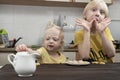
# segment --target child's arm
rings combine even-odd
[[[84,38],[83,42],[78,45],[78,53],[80,57],[80,59],[89,59],[90,45],[90,30],[89,32],[85,31],[84,36],[83,40]]]
[[[35,50],[33,50],[25,45],[26,44],[20,44],[22,45],[18,45],[16,48],[16,50],[17,52],[26,51],[30,53],[34,53],[38,59],[40,56],[39,52]]]
[[[115,49],[113,44],[111,40],[109,40],[105,32],[104,32],[100,34],[102,40],[102,44],[105,52],[106,52],[107,56],[111,58],[112,57],[115,55]]]
[[[96,29],[100,36],[102,40],[102,44],[105,51],[108,57],[113,57],[115,54],[115,49],[113,44],[111,40],[109,40],[105,32],[105,28],[110,24],[111,20],[109,18],[105,18],[104,20],[99,23],[96,21]]]
[[[31,53],[32,52],[34,51],[32,49],[27,47],[25,44],[22,44],[15,47],[17,48],[15,49],[17,52],[26,51]]]
[[[84,35],[83,42],[78,45],[78,53],[80,57],[80,59],[88,59],[89,58],[90,46],[90,30],[93,20],[90,22],[87,21],[83,19],[78,18],[77,17],[76,22],[78,26],[78,27],[82,26],[84,30]],[[81,37],[80,35],[79,37]]]

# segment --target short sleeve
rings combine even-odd
[[[106,33],[109,40],[113,41],[114,39],[109,28],[107,27],[105,30]]]
[[[74,43],[74,47],[75,47],[79,46],[77,45],[83,42],[83,30],[79,30],[81,31],[77,31],[75,32]]]

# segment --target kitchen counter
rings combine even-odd
[[[11,52],[16,53],[15,48],[0,48],[0,54],[1,52],[6,53]],[[71,48],[66,48],[62,50],[65,52],[77,52],[77,49]],[[37,48],[32,48],[35,49]]]
[[[7,52],[12,53],[16,53],[15,48],[0,48],[0,53],[9,53]],[[77,52],[77,49],[73,48],[64,48],[63,51],[66,52]],[[116,53],[120,53],[120,49],[116,49]],[[35,49],[37,48],[32,48]]]

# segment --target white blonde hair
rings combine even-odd
[[[54,28],[60,31],[59,37],[61,37],[62,42],[64,38],[64,33],[62,28],[54,24],[52,25],[51,25],[46,29],[45,34],[46,34],[49,29]]]
[[[91,9],[96,6],[98,6],[103,10],[105,11],[105,17],[108,17],[108,12],[109,14],[108,8],[105,2],[103,1],[105,0],[93,0],[89,2],[86,6],[83,12],[83,15],[85,15],[87,11]]]

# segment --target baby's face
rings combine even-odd
[[[105,17],[105,11],[100,8],[101,7],[95,6],[97,7],[94,7],[88,10],[85,14],[86,20],[90,22],[90,21],[95,20],[99,22],[101,22]]]
[[[48,29],[45,35],[44,45],[47,50],[50,51],[59,51],[57,50],[61,47],[62,41],[62,40],[60,36],[60,31],[58,29],[54,28],[49,28],[51,29]]]

